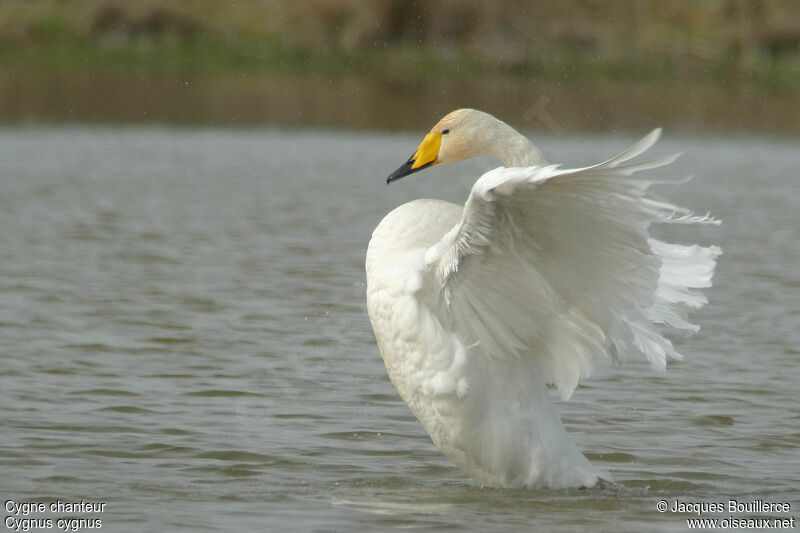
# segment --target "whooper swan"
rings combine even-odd
[[[649,185],[677,180],[646,172],[671,163],[678,155],[633,161],[655,143],[661,132],[657,129],[613,159],[587,168],[563,170],[547,163],[527,138],[489,114],[462,108],[445,116],[426,136],[412,157],[386,180],[392,181],[432,166],[484,154],[496,157],[505,165],[482,175],[474,185],[464,207],[439,200],[414,200],[391,211],[375,229],[366,256],[368,312],[389,377],[408,406],[446,456],[483,486],[500,487],[550,488],[591,487],[609,475],[596,470],[568,438],[548,390],[550,384],[567,400],[581,379],[590,375],[594,359],[609,357],[617,362],[630,353],[642,353],[656,369],[664,369],[667,359],[682,358],[660,329],[697,330],[687,319],[687,310],[699,308],[708,301],[697,289],[710,287],[719,248],[664,243],[648,234],[650,223],[717,223],[707,216],[698,217],[683,209],[647,195]]]

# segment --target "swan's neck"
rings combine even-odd
[[[524,167],[538,165],[545,165],[546,161],[540,151],[524,136],[507,124],[492,117],[495,122],[488,130],[489,138],[485,139],[486,153],[498,159],[507,167]]]

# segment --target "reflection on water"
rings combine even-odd
[[[434,169],[387,188],[383,179],[416,147],[417,136],[307,131],[60,127],[0,129],[0,431],[3,497],[21,501],[87,500],[108,502],[102,524],[110,530],[264,530],[373,530],[384,527],[451,528],[501,531],[573,529],[672,531],[686,529],[682,517],[655,512],[658,499],[693,501],[762,500],[800,505],[798,359],[800,345],[797,225],[800,197],[796,143],[754,137],[738,140],[667,136],[654,152],[687,151],[677,170],[696,173],[696,180],[666,193],[679,204],[709,210],[725,222],[720,228],[665,228],[670,240],[716,243],[725,249],[698,335],[681,343],[686,360],[657,375],[641,360],[622,368],[603,368],[560,407],[572,436],[597,466],[612,473],[621,485],[586,491],[510,491],[481,489],[440,455],[388,382],[365,313],[363,258],[371,231],[385,213],[403,201],[423,196],[462,201],[475,176],[494,163],[478,160]],[[541,146],[551,160],[581,165],[597,161],[630,144],[631,138],[540,136]]]
[[[748,85],[721,86],[712,82],[656,82],[591,79],[578,83],[548,79],[532,82],[511,78],[481,78],[474,82],[433,80],[425,83],[375,81],[364,77],[296,75],[274,76],[256,73],[204,78],[173,73],[163,74],[119,72],[94,73],[79,71],[58,72],[8,68],[0,80],[0,122],[137,122],[231,124],[272,124],[300,126],[422,130],[435,118],[459,107],[475,107],[504,118],[515,125],[560,134],[569,131],[645,130],[655,125],[687,131],[733,130],[800,135],[800,122],[796,94],[788,90],[771,90]]]

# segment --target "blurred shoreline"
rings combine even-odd
[[[235,3],[142,0],[131,6],[107,0],[6,0],[0,7],[0,123],[145,123],[303,126],[398,130],[415,129],[455,107],[478,107],[506,118],[517,126],[552,131],[638,129],[659,125],[689,131],[748,131],[800,136],[800,3],[779,0],[746,4],[734,0],[699,3],[678,0],[630,2],[569,2],[562,4],[438,0],[426,3],[396,1],[314,0],[297,3],[249,0]]]
[[[421,129],[450,110],[460,107],[478,107],[504,119],[519,129],[546,130],[553,135],[581,131],[639,131],[658,126],[685,132],[751,133],[800,136],[800,119],[797,100],[793,94],[770,93],[748,86],[719,87],[716,83],[675,81],[659,84],[598,79],[575,84],[555,80],[527,81],[512,79],[494,79],[468,84],[439,80],[398,84],[355,76],[328,77],[310,74],[274,75],[267,73],[203,77],[121,71],[68,73],[26,69],[0,81],[0,124],[98,123],[248,126],[266,125],[396,131]]]

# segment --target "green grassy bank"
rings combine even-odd
[[[180,0],[142,1],[134,4],[104,0],[6,0],[0,4],[0,66],[61,70],[132,70],[202,76],[228,75],[241,72],[298,73],[363,75],[385,80],[422,81],[439,78],[468,80],[483,76],[544,77],[573,81],[602,77],[643,80],[696,79],[753,84],[781,88],[800,88],[800,3],[774,1],[746,5],[737,1],[595,2],[591,1],[558,3],[505,1],[493,2],[438,0],[433,2],[328,0],[289,2],[249,0],[234,2]]]

